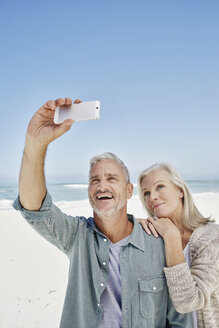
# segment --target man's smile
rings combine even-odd
[[[113,196],[111,195],[100,195],[96,196],[96,199],[99,200],[108,200],[113,198]]]
[[[99,201],[108,200],[110,200],[114,198],[114,196],[113,192],[108,190],[102,191],[100,191],[100,190],[96,192],[94,196],[95,199]]]

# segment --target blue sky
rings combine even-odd
[[[0,136],[1,144],[0,183],[9,180],[17,182],[27,126],[32,115],[47,100],[66,96],[85,101],[101,100],[101,119],[97,121],[79,122],[73,125],[71,131],[49,146],[46,162],[46,174],[50,182],[58,179],[80,182],[86,181],[90,158],[96,154],[106,151],[114,152],[123,159],[129,168],[133,182],[141,170],[156,162],[167,161],[173,164],[185,178],[219,178],[219,41],[219,1],[190,0],[176,1],[113,1],[65,1],[1,1],[0,13],[1,49],[0,55],[1,71],[0,79],[1,101],[1,123]]]

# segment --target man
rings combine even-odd
[[[175,311],[168,294],[166,282],[163,271],[165,265],[164,246],[161,238],[150,238],[131,215],[127,216],[127,199],[131,198],[133,189],[128,171],[123,162],[114,155],[109,153],[94,157],[91,161],[89,180],[89,199],[94,212],[94,218],[72,217],[63,213],[52,203],[51,198],[47,192],[44,174],[44,162],[47,148],[49,143],[70,129],[73,121],[68,119],[60,125],[54,125],[53,119],[56,106],[69,106],[72,102],[70,98],[48,102],[37,111],[30,122],[27,131],[25,147],[20,174],[19,189],[19,196],[14,205],[16,209],[20,210],[27,221],[45,238],[66,253],[70,261],[69,278],[60,327],[65,328],[92,328],[101,327],[108,328],[179,327],[192,327],[190,315],[179,314]],[[82,102],[77,99],[75,103]]]

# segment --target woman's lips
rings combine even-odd
[[[153,210],[157,208],[161,205],[165,203],[160,203],[158,204],[157,204],[153,206]]]

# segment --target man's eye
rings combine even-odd
[[[100,180],[96,179],[93,179],[91,182],[91,184],[94,184],[98,182]]]
[[[115,177],[109,177],[108,180],[115,180]]]

